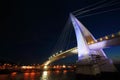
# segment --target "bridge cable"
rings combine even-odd
[[[67,42],[70,30],[69,25],[69,21],[66,26],[64,27],[66,27],[65,30],[64,35],[63,33],[64,38],[63,39],[62,37],[63,41],[61,44],[61,49],[64,50],[67,43],[66,40]]]
[[[93,6],[93,8],[89,9],[80,12],[80,11],[78,13],[74,14],[75,16],[81,15],[88,12],[93,11],[93,10],[97,10],[97,9],[104,8],[104,7],[107,7],[111,5],[115,5],[113,4],[114,2],[115,4],[119,2],[111,1],[107,3],[104,3],[105,4],[99,5],[95,7]],[[112,4],[111,4],[112,3]]]
[[[72,24],[70,19],[69,17],[64,28],[55,46],[53,49],[52,54],[54,54],[62,50],[63,51],[67,51],[65,50],[72,48],[70,47],[74,47],[70,45],[73,43],[71,43],[71,39],[75,40],[72,38],[74,38],[72,34],[74,30],[72,26]],[[75,39],[76,39],[76,38],[75,37]]]
[[[100,1],[96,3],[89,5],[85,7],[84,7],[72,12],[72,14],[74,14],[78,12],[80,12],[86,9],[94,6],[101,3],[103,3],[107,0],[102,0],[104,1]]]
[[[78,18],[82,18],[95,15],[105,13],[114,11],[119,10],[120,10],[120,8],[115,8],[117,9],[113,9],[105,11],[98,12],[90,14],[77,17]]]
[[[81,15],[88,12],[102,8],[108,7],[116,4],[119,4],[119,2],[111,1],[112,2],[105,3],[96,7],[94,7],[90,9],[84,10],[86,11],[79,12],[76,14],[74,15],[76,16]],[[112,4],[111,5],[111,3],[112,3]]]
[[[58,40],[57,41],[57,42],[52,52],[52,53],[56,53],[58,51],[62,50],[64,45],[65,45],[65,42],[67,38],[66,38],[68,34],[69,30],[68,32],[69,28],[68,26],[70,22],[70,19],[68,19],[63,30],[62,31],[62,32]]]

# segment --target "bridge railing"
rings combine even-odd
[[[58,52],[54,54],[48,58],[49,60],[53,58],[54,57],[56,57],[66,53],[72,51],[76,49],[78,47],[75,47],[68,50],[64,51],[62,51]]]
[[[92,44],[103,41],[104,40],[109,40],[115,38],[120,37],[120,30],[119,32],[109,35],[105,36],[100,38],[95,41],[92,41],[88,42],[89,45]]]

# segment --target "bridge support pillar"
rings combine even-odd
[[[92,54],[91,58],[90,58],[83,60],[77,62],[76,65],[76,72],[77,74],[90,75],[95,75],[108,72],[117,72],[117,71],[113,64],[112,65],[112,61],[110,59],[106,59],[98,55],[94,55],[94,57]]]
[[[77,74],[88,75],[93,75],[100,74],[100,71],[97,64],[91,65],[93,64],[83,64],[77,63],[76,72]]]

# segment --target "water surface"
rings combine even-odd
[[[33,71],[21,73],[14,72],[9,74],[0,74],[0,80],[115,80],[120,80],[119,74],[117,77],[113,76],[113,74],[111,75],[107,74],[107,79],[105,76],[104,79],[102,75],[102,77],[100,76],[93,78],[89,77],[91,78],[87,79],[89,78],[86,78],[90,76],[86,76],[85,77],[84,79],[82,75],[79,75],[75,74],[75,72],[71,70],[72,71],[68,70],[70,71],[66,70],[60,71],[61,70],[57,70],[53,71],[43,71],[39,72]]]

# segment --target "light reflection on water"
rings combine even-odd
[[[32,72],[18,73],[14,72],[10,74],[0,74],[0,80],[75,80],[74,76],[74,72],[69,72],[66,70],[61,71],[57,70],[55,71],[44,71],[38,72],[32,71]]]
[[[73,80],[73,79],[70,79],[70,76],[68,76],[69,75],[69,73],[67,73],[67,70],[63,70],[64,71],[56,70],[56,71],[52,71],[52,72],[51,71],[43,71],[42,76],[40,77],[40,80]],[[71,71],[70,73],[72,73]],[[73,77],[73,74],[72,77]],[[74,79],[75,80],[75,79]]]
[[[4,74],[1,74],[0,76],[0,80],[8,80],[8,75]]]
[[[41,80],[48,80],[48,75],[49,77],[48,72],[49,71],[43,71],[41,78]]]
[[[19,73],[15,72],[8,74],[0,74],[0,80],[115,80],[120,80],[120,78],[118,79],[113,79],[115,78],[117,78],[112,75],[110,76],[108,73],[108,78],[104,77],[106,78],[103,79],[103,77],[100,77],[92,79],[85,79],[81,77],[83,76],[79,75],[76,77],[76,75],[74,71],[69,71],[65,70],[59,71],[61,70],[57,70],[53,71],[43,71],[39,72],[33,71],[28,71],[23,73]],[[120,76],[116,77],[118,78]],[[78,78],[79,77],[81,78]]]

